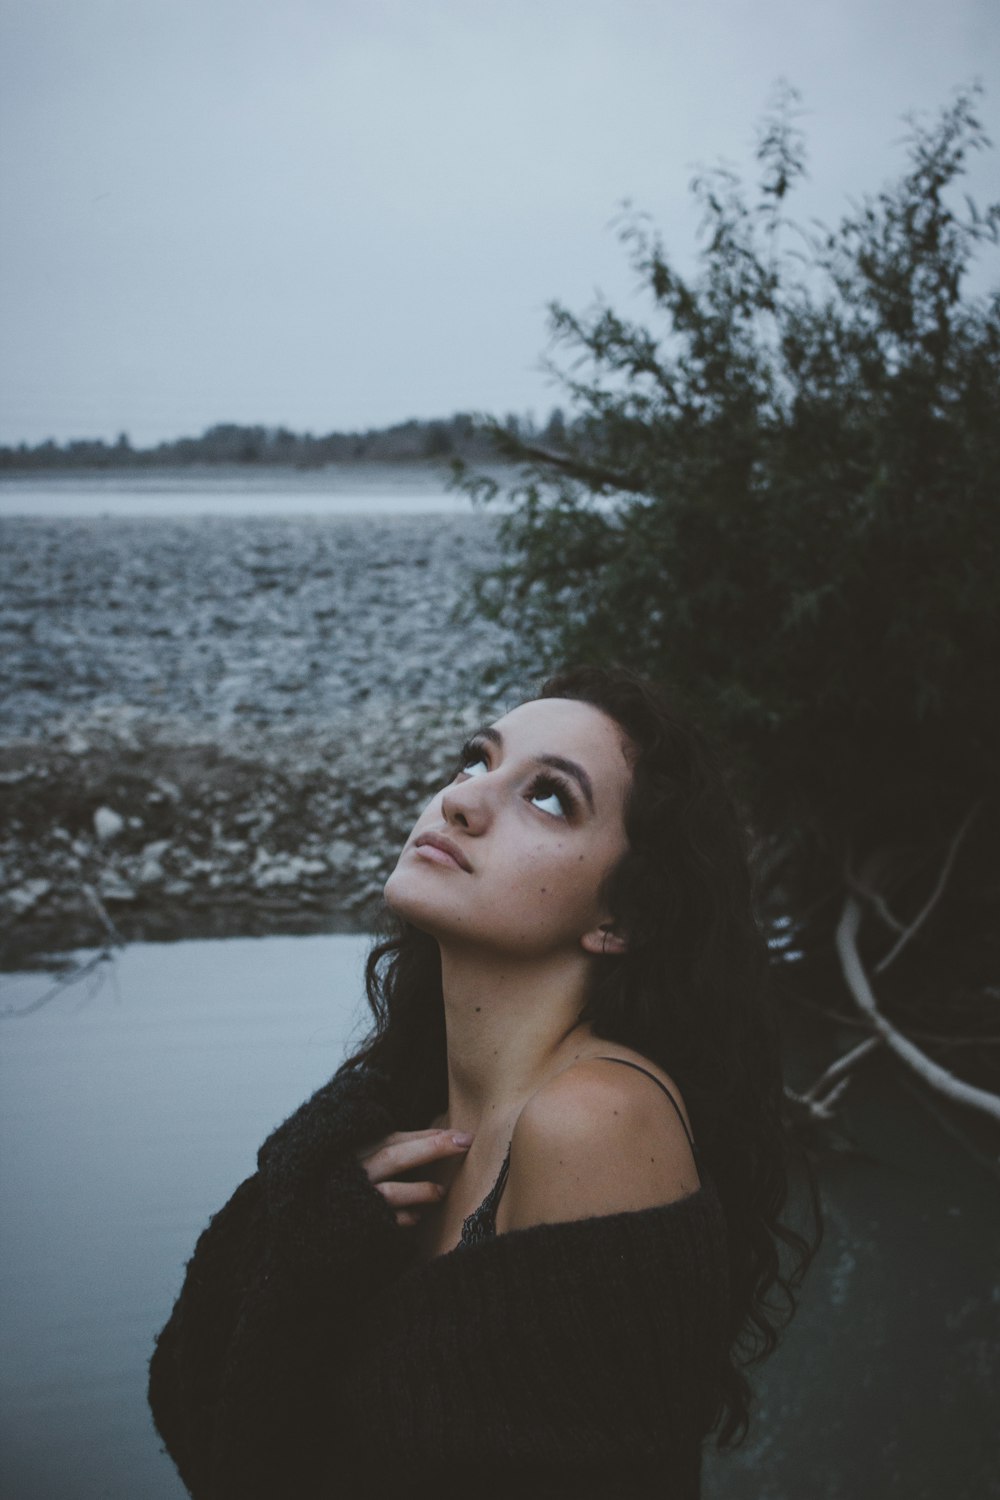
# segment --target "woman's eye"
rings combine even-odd
[[[485,773],[489,769],[483,756],[477,755],[464,761],[460,769],[462,774],[469,776],[477,776]]]
[[[547,789],[541,788],[532,794],[530,800],[544,812],[559,817],[566,817],[566,811],[561,798],[556,792]]]

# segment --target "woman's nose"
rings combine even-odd
[[[477,776],[458,783],[453,783],[444,789],[441,800],[442,812],[447,822],[463,828],[471,833],[480,833],[486,828],[490,817],[488,792],[482,785],[485,777]]]

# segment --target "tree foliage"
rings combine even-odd
[[[934,1024],[954,1034],[955,1008],[981,1019],[983,985],[996,984],[995,949],[983,934],[998,885],[993,857],[1000,742],[997,678],[1000,661],[1000,287],[979,297],[968,292],[970,267],[1000,243],[1000,203],[983,210],[956,192],[971,154],[988,147],[977,113],[977,89],[963,91],[931,121],[912,119],[899,178],[857,203],[833,229],[796,223],[787,210],[806,165],[794,91],[784,87],[758,132],[756,188],[728,169],[704,172],[691,185],[702,214],[697,274],[682,277],[648,218],[627,209],[619,231],[649,306],[646,321],[629,320],[603,301],[580,316],[555,303],[550,318],[556,347],[572,357],[552,367],[568,410],[559,452],[495,431],[522,474],[502,522],[503,563],[477,582],[476,605],[519,630],[521,657],[508,664],[512,682],[562,660],[621,661],[662,678],[736,749],[754,803],[774,901],[794,913],[800,945],[815,953],[831,936],[847,886],[864,887],[882,926],[860,940],[873,959],[922,906],[958,827],[964,844],[947,903],[913,940],[886,999],[916,1025],[911,981],[919,968]],[[950,943],[967,948],[943,973],[925,958]],[[487,500],[497,485],[472,478],[467,486]]]
[[[60,445],[51,439],[36,446],[0,447],[0,471],[29,472],[57,469],[145,469],[224,464],[287,466],[318,468],[337,463],[418,463],[424,460],[438,461],[456,456],[484,463],[497,457],[490,433],[467,413],[458,413],[447,419],[424,421],[414,419],[386,428],[355,432],[331,432],[318,437],[310,433],[297,434],[284,427],[219,423],[209,428],[198,437],[184,437],[145,448],[134,448],[124,432],[112,446],[101,439],[77,439]]]

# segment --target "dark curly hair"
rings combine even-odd
[[[671,1074],[682,1091],[705,1164],[718,1190],[727,1221],[730,1269],[729,1351],[720,1379],[714,1425],[719,1448],[736,1447],[747,1433],[752,1392],[742,1368],[771,1354],[795,1309],[797,1289],[822,1236],[822,1216],[813,1173],[784,1121],[782,1068],[766,945],[754,918],[746,836],[715,758],[702,736],[657,687],[626,668],[577,667],[548,678],[536,696],[575,699],[595,706],[616,722],[628,740],[633,777],[624,815],[629,849],[609,877],[602,895],[618,930],[627,936],[626,952],[598,959],[579,1019],[600,1038],[633,1048]],[[366,990],[375,1025],[368,1038],[338,1071],[376,1065],[389,1077],[403,1129],[420,1129],[447,1107],[446,1038],[438,942],[391,913],[389,935],[375,945],[366,964]],[[805,1170],[812,1201],[813,1233],[810,1240],[782,1220],[795,1156]]]

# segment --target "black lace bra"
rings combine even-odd
[[[477,1209],[464,1220],[460,1240],[456,1249],[495,1238],[497,1207],[508,1177],[511,1149],[509,1144],[501,1169],[495,1183]],[[700,1166],[698,1149],[688,1130],[678,1105],[665,1085],[648,1070],[626,1059],[611,1057],[604,1057],[597,1060],[615,1061],[634,1068],[650,1077],[667,1096],[679,1116],[700,1173]]]

